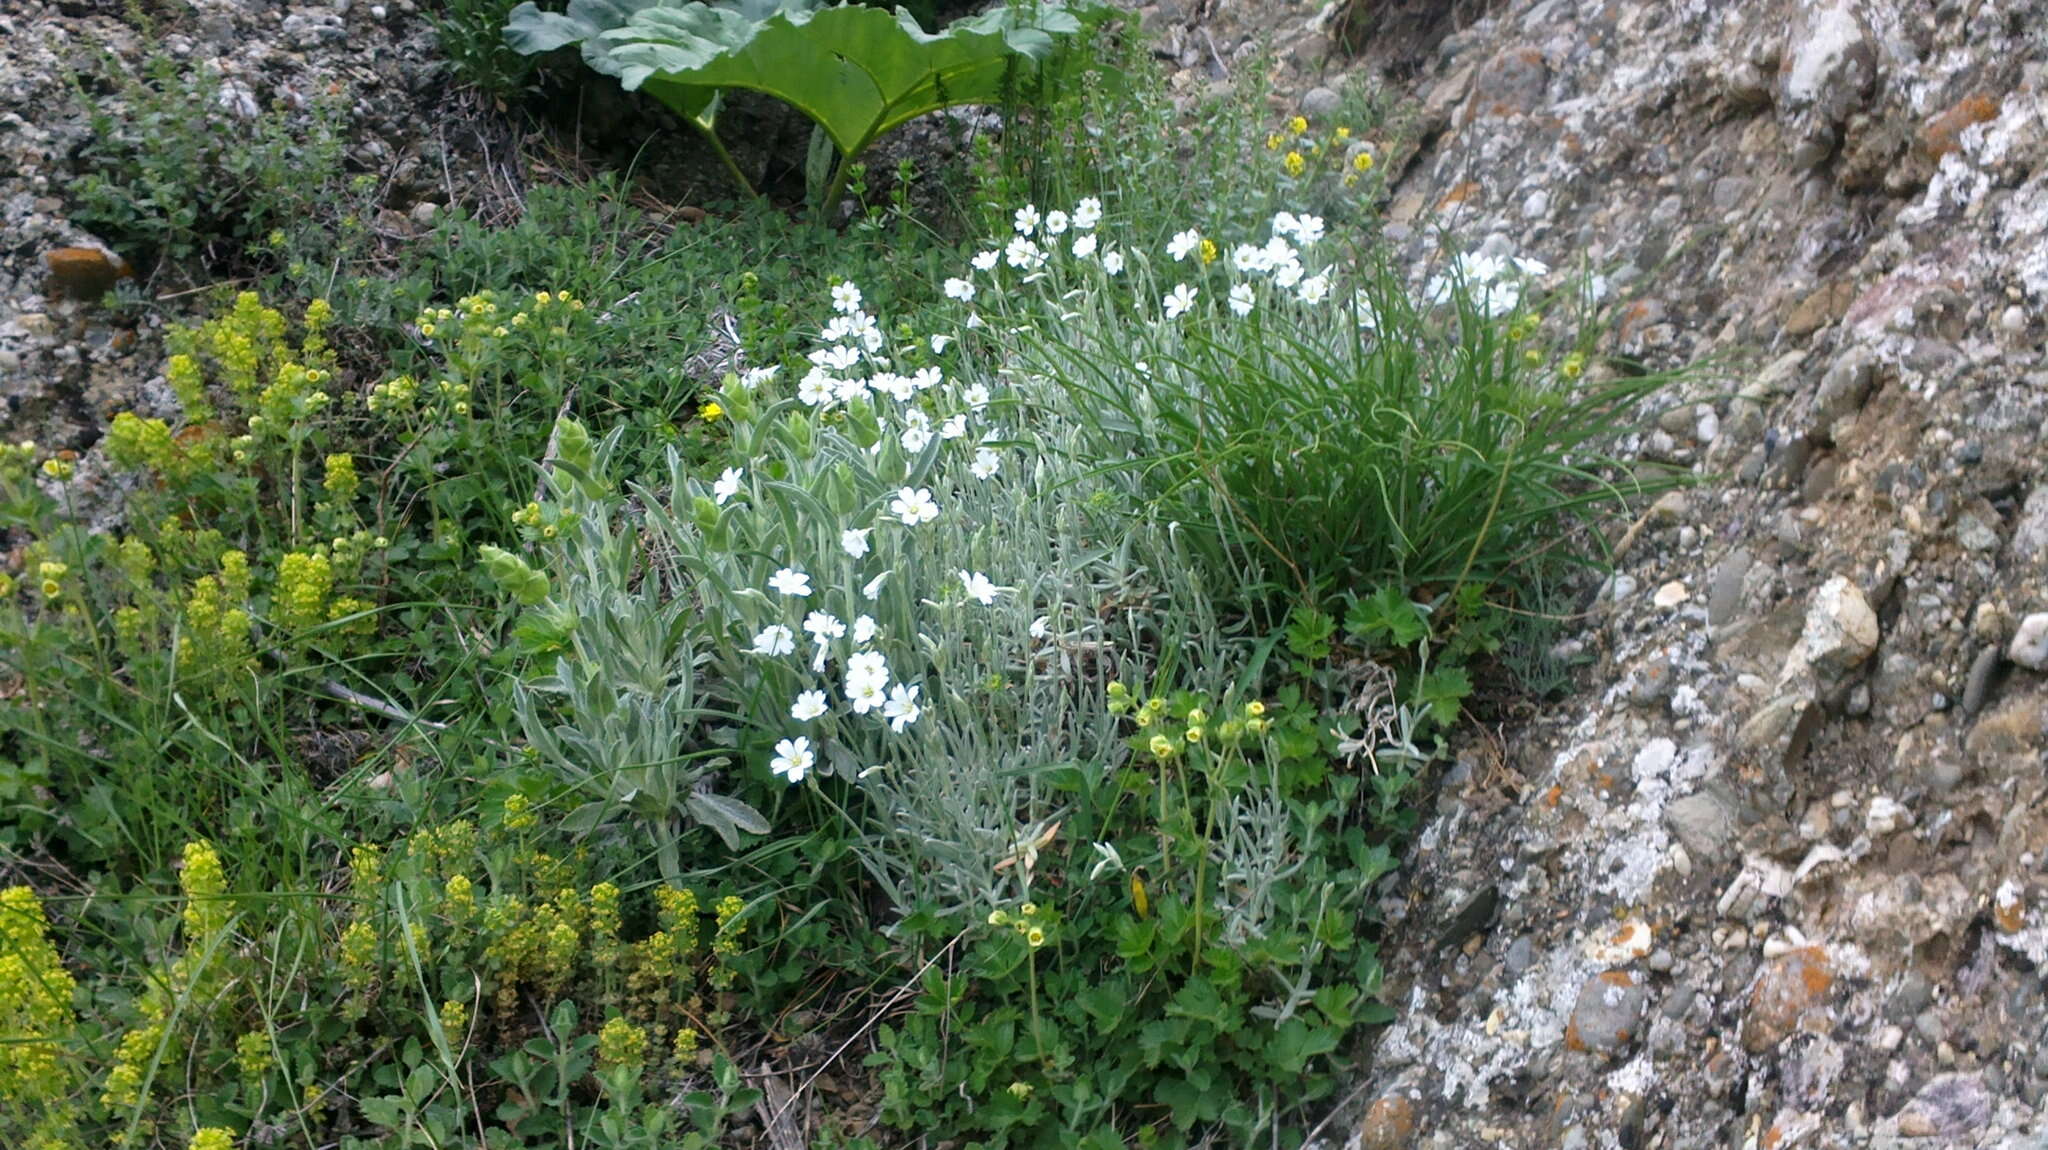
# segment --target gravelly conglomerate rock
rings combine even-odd
[[[1713,359],[1649,412],[1631,451],[1693,468],[1701,483],[1658,507],[1570,645],[1591,660],[1583,689],[1504,741],[1476,741],[1462,752],[1382,908],[1390,925],[1387,994],[1402,1016],[1377,1041],[1357,1102],[1364,1145],[1443,1147],[2016,1147],[2048,1144],[2048,616],[2048,4],[2037,0],[1505,0],[1469,26],[1435,26],[1418,73],[1406,79],[1423,132],[1390,189],[1394,232],[1418,262],[1431,257],[1434,225],[1563,267],[1597,267],[1623,289],[1608,348],[1662,366]],[[1276,109],[1399,54],[1326,60],[1330,10],[1220,6],[1206,15],[1154,9],[1149,16],[1192,47],[1184,90],[1203,83],[1209,41],[1230,62],[1255,30],[1277,29]],[[1489,930],[1440,949],[1440,924],[1488,886],[1503,906]]]
[[[481,182],[490,150],[476,128],[476,98],[458,90],[436,52],[430,24],[413,0],[341,0],[291,5],[234,0],[199,0],[157,13],[152,36],[137,30],[116,0],[19,0],[0,6],[0,433],[58,449],[90,447],[113,411],[138,406],[158,415],[171,400],[160,379],[159,317],[119,319],[98,306],[102,292],[123,272],[148,272],[69,219],[67,198],[93,130],[81,86],[119,123],[126,110],[117,91],[99,77],[137,68],[153,49],[168,54],[181,68],[209,72],[221,80],[218,130],[226,132],[263,115],[306,128],[319,101],[339,101],[347,173],[374,177],[379,215],[364,223],[380,237],[401,241],[451,195],[466,196]],[[202,302],[196,293],[171,300],[171,307]],[[87,457],[85,483],[95,485],[96,463]]]

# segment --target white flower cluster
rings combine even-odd
[[[842,406],[862,405],[909,456],[917,457],[934,444],[965,439],[994,398],[985,383],[951,384],[940,366],[921,366],[907,375],[895,371],[879,321],[865,311],[859,286],[842,282],[831,289],[835,315],[821,333],[819,346],[808,355],[812,367],[795,388],[798,399],[820,416]],[[826,609],[807,609],[800,626],[810,646],[807,668],[811,681],[798,690],[787,711],[792,721],[806,725],[833,715],[878,716],[893,734],[901,734],[923,717],[922,685],[896,678],[885,655],[874,647],[882,630],[870,614],[858,614],[850,623]],[[917,530],[940,520],[945,512],[931,486],[902,485],[886,502],[886,514],[867,524],[841,526],[837,543],[846,557],[858,565],[875,553],[874,533],[884,527]],[[816,765],[820,745],[807,733],[778,740],[769,768],[792,783],[801,782]],[[829,601],[833,589],[815,586],[812,575],[797,566],[782,566],[768,577],[765,590],[772,596],[809,606],[815,594]],[[781,659],[798,654],[797,630],[784,623],[770,623],[753,634],[748,652],[763,659]],[[988,480],[1001,470],[1000,434],[991,427],[973,444],[966,470],[975,480]],[[989,607],[1002,590],[983,572],[961,570],[956,574],[965,599]],[[746,471],[729,466],[712,485],[713,500],[720,506],[743,497]],[[846,591],[845,600],[875,603],[893,570],[883,570]],[[1080,218],[1099,219],[1099,209],[1032,221],[1033,227],[1068,229]],[[942,355],[954,341],[941,335],[927,342],[933,355]],[[749,379],[763,384],[774,378],[771,371]],[[955,298],[972,298],[971,284],[964,294],[948,286]],[[868,451],[878,455],[883,445],[879,440]],[[828,680],[836,664],[837,683]]]
[[[1448,271],[1433,276],[1424,287],[1423,298],[1429,305],[1440,306],[1451,303],[1461,291],[1483,315],[1496,318],[1507,315],[1519,306],[1527,280],[1542,278],[1550,272],[1549,265],[1533,258],[1500,256],[1482,252],[1459,254]]]

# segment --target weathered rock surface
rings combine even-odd
[[[1437,803],[1381,908],[1390,925],[1386,998],[1401,1012],[1370,1056],[1358,1097],[1412,1099],[1415,1147],[1996,1147],[2044,1145],[2048,1089],[2048,408],[2048,0],[1512,0],[1464,8],[1390,1],[1362,5],[1378,23],[1267,4],[1218,8],[1188,34],[1213,37],[1224,55],[1262,31],[1278,36],[1276,114],[1348,71],[1375,74],[1411,97],[1420,147],[1387,147],[1391,233],[1423,271],[1438,256],[1432,208],[1446,209],[1460,238],[1609,276],[1608,348],[1663,365],[1716,360],[1645,413],[1634,451],[1694,468],[1703,484],[1655,513],[1599,596],[1575,648],[1601,655],[1578,696],[1550,707]],[[1483,944],[1444,958],[1434,939],[1479,874],[1499,885],[1501,909]],[[1619,962],[1608,941],[1622,919],[1644,923],[1648,953]],[[1355,59],[1328,54],[1330,30],[1376,29]]]

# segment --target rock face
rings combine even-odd
[[[1460,7],[1366,0],[1334,26],[1385,29],[1342,57],[1307,10],[1253,2],[1164,23],[1227,57],[1265,31],[1282,45],[1275,113],[1357,71],[1408,95],[1417,144],[1372,140],[1389,178],[1389,232],[1423,276],[1437,256],[1431,209],[1450,211],[1461,242],[1604,272],[1615,287],[1602,346],[1661,366],[1718,358],[1646,413],[1631,447],[1639,456],[1694,469],[1703,484],[1648,516],[1575,643],[1602,656],[1580,691],[1514,734],[1500,764],[1441,796],[1381,909],[1388,923],[1386,999],[1401,1012],[1379,1042],[1358,1098],[1412,1101],[1416,1147],[2026,1147],[2048,1132],[2048,504],[2048,0],[1512,0]],[[1444,957],[1434,933],[1480,884],[1497,884],[1501,910],[1483,945]],[[1642,923],[1645,946],[1608,946],[1620,920]]]

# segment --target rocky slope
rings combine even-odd
[[[1347,1128],[1363,1147],[2025,1147],[2048,1144],[2048,1000],[2042,992],[2048,940],[2048,447],[2048,5],[2035,0],[1527,0],[1462,6],[1371,0],[1354,9],[1153,9],[1147,15],[1185,43],[1190,84],[1277,28],[1276,102],[1313,105],[1348,69],[1367,68],[1409,88],[1422,109],[1422,145],[1395,182],[1392,214],[1419,261],[1439,220],[1494,247],[1606,270],[1626,294],[1609,347],[1661,365],[1706,361],[1635,445],[1642,456],[1692,465],[1702,484],[1658,503],[1638,526],[1575,645],[1594,660],[1583,691],[1524,729],[1465,748],[1391,898],[1388,992],[1402,1016],[1379,1043]],[[1363,37],[1364,63],[1328,58],[1334,37]]]

